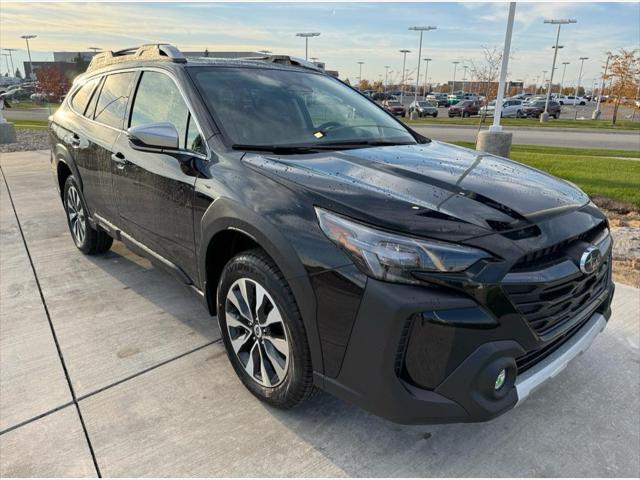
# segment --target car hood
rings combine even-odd
[[[304,189],[323,198],[314,201],[319,205],[388,228],[426,236],[459,239],[520,228],[585,205],[590,200],[583,192],[566,182],[537,170],[507,159],[439,142],[433,141],[428,144],[367,148],[299,155],[245,154],[243,161],[275,179]]]

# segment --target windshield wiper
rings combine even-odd
[[[315,153],[321,151],[332,150],[353,149],[372,146],[414,145],[414,143],[392,141],[376,140],[350,140],[350,141],[318,143],[309,144],[279,145],[262,145],[240,144],[233,144],[232,148],[236,150],[259,151],[285,155],[289,154],[308,153]]]
[[[238,150],[256,151],[265,152],[269,152],[277,154],[312,153],[318,151],[315,145],[262,145],[240,144],[233,144],[231,149]]]

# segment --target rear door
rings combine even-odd
[[[85,110],[86,121],[78,122],[78,131],[74,133],[72,143],[76,143],[76,161],[82,179],[84,195],[92,214],[96,213],[110,221],[115,222],[118,216],[113,197],[111,167],[111,149],[123,127],[124,118],[131,88],[136,72],[125,72],[109,74],[105,76],[95,90],[92,97]]]
[[[126,127],[162,122],[171,122],[179,133],[181,151],[177,153],[150,152],[137,150],[132,147],[125,132],[119,136],[114,147],[114,156],[120,160],[112,164],[115,194],[122,228],[139,241],[182,268],[192,278],[196,278],[192,205],[196,175],[192,162],[206,160],[207,153],[200,130],[178,85],[169,74],[159,70],[144,70],[139,79]]]

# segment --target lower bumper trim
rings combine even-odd
[[[539,363],[516,378],[515,384],[518,400],[516,406],[520,405],[533,392],[547,381],[559,374],[573,359],[581,354],[588,349],[596,337],[603,331],[606,326],[607,322],[606,318],[600,313],[595,313],[581,329],[559,348]]]

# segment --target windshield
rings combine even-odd
[[[419,106],[424,107],[429,107],[433,106],[428,102],[426,101],[419,101],[418,104]]]
[[[223,130],[234,145],[261,146],[329,145],[335,142],[344,144],[363,142],[412,144],[417,142],[405,128],[377,106],[337,80],[317,73],[261,68],[232,68],[214,67],[195,69],[194,78],[209,108],[216,116]]]
[[[399,101],[390,101],[386,103],[390,106],[399,106],[401,105]]]

